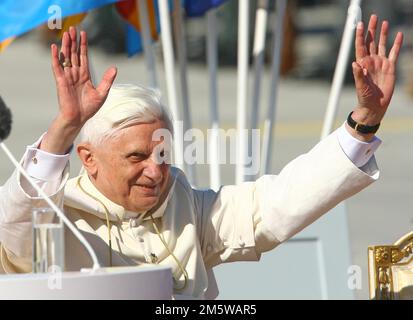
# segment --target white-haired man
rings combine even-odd
[[[78,51],[76,29],[72,28],[63,37],[61,53],[64,59],[59,61],[57,46],[52,45],[52,63],[57,86],[60,110],[47,132],[33,145],[28,148],[22,162],[30,174],[55,201],[63,200],[65,213],[90,242],[103,266],[120,266],[153,263],[171,266],[173,270],[175,293],[200,298],[214,298],[216,294],[212,268],[220,263],[245,260],[259,260],[260,254],[275,247],[301,230],[343,200],[363,189],[378,178],[378,171],[373,155],[380,142],[374,134],[388,107],[395,86],[395,67],[402,42],[402,34],[398,32],[390,53],[386,56],[387,21],[382,24],[378,46],[374,41],[377,25],[377,16],[372,16],[369,23],[367,40],[364,39],[364,26],[358,24],[356,38],[356,62],[352,63],[359,103],[351,116],[356,125],[351,120],[318,144],[312,150],[289,163],[278,175],[264,175],[256,181],[233,186],[223,186],[218,192],[192,189],[182,172],[159,160],[161,142],[152,138],[157,129],[172,129],[172,124],[155,91],[135,86],[112,86],[116,73],[116,68],[108,68],[101,83],[95,88],[91,82],[88,67],[86,34],[81,31]],[[0,224],[1,259],[0,272],[29,272],[31,268],[31,207],[42,206],[42,202],[19,174],[15,172],[1,189]],[[66,270],[77,270],[91,265],[90,257],[69,231],[65,235],[66,257]],[[68,151],[83,127],[83,137],[76,149],[85,170],[84,174],[68,180]]]

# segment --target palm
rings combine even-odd
[[[76,28],[71,28],[70,33],[65,33],[62,40],[62,47],[60,55],[60,61],[70,61],[71,66],[62,68],[59,59],[56,46],[52,45],[52,53],[53,69],[56,81],[60,112],[61,117],[67,122],[76,126],[80,126],[97,112],[104,102],[116,75],[116,69],[112,68],[108,69],[105,74],[101,83],[95,88],[91,80],[88,63],[87,52],[87,40],[85,32],[81,32],[80,43],[80,47],[77,51]]]
[[[59,104],[61,108],[62,115],[64,115],[65,119],[76,121],[82,123],[85,118],[89,118],[98,110],[100,105],[103,103],[102,98],[93,85],[88,74],[84,74],[84,70],[74,70],[82,68],[74,66],[67,72],[65,72],[65,76],[56,80],[58,84],[57,88],[58,92]]]
[[[360,108],[365,108],[372,112],[377,114],[379,118],[383,116],[387,109],[394,91],[396,76],[396,65],[403,37],[401,33],[397,34],[392,48],[386,57],[386,46],[388,31],[388,22],[383,22],[380,33],[378,46],[375,42],[375,37],[377,25],[377,16],[372,15],[369,23],[367,36],[364,40],[364,28],[362,24],[357,27],[356,38],[356,61],[353,65],[353,69],[355,80],[358,100]]]
[[[391,97],[393,93],[395,84],[395,69],[394,64],[390,63],[388,59],[384,59],[377,55],[373,56],[369,56],[363,59],[360,64],[367,72],[365,90],[357,94],[361,105],[371,106],[372,105],[377,106],[382,109],[386,108],[389,105]]]

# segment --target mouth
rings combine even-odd
[[[144,194],[149,195],[157,195],[159,190],[159,185],[152,185],[136,184],[136,185]]]

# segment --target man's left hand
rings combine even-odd
[[[388,107],[393,94],[396,78],[396,66],[400,50],[403,40],[403,32],[398,32],[396,36],[392,47],[387,56],[386,45],[388,35],[389,25],[387,21],[383,21],[380,32],[378,46],[375,41],[376,31],[378,23],[378,19],[376,15],[372,15],[370,19],[366,38],[364,38],[364,26],[361,21],[357,26],[355,42],[356,60],[352,65],[358,101],[358,105],[354,110],[352,118],[359,123],[364,125],[373,126],[380,123]],[[373,134],[364,135],[354,131],[353,135],[362,140],[367,141],[371,140]]]

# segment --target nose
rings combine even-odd
[[[162,165],[157,163],[151,159],[148,159],[145,165],[145,167],[143,171],[143,175],[147,177],[153,181],[155,183],[159,183],[162,181],[163,175],[161,167]]]

